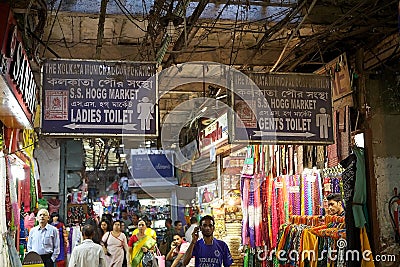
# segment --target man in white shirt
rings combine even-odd
[[[74,248],[71,255],[68,267],[106,267],[105,255],[102,246],[93,242],[91,238],[93,237],[95,229],[92,225],[86,225],[82,227],[83,240],[81,244]]]
[[[50,219],[49,212],[45,209],[40,209],[37,214],[37,218],[39,225],[32,228],[29,234],[28,240],[27,247],[28,252],[33,251],[39,254],[43,262],[45,267],[53,267],[54,263],[58,256],[60,252],[60,238],[59,233],[57,228],[47,223]]]
[[[190,245],[190,243],[192,240],[192,235],[193,231],[198,225],[198,221],[196,217],[191,217],[190,222],[190,226],[185,233],[185,239]],[[199,234],[199,238],[202,238],[202,236],[200,232]]]

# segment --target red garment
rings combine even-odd
[[[54,212],[58,212],[60,207],[61,202],[60,200],[55,198],[52,198],[48,200],[48,205],[49,213],[52,214]]]
[[[30,212],[31,197],[30,190],[31,183],[30,182],[30,172],[24,167],[25,174],[25,178],[22,182],[22,199],[24,206],[22,207],[24,212]]]
[[[133,247],[133,244],[138,241],[138,237],[136,235],[132,235],[129,240],[128,242],[128,246],[131,247]]]
[[[12,206],[10,192],[10,184],[9,167],[9,163],[7,157],[6,160],[6,178],[5,176],[6,182],[6,193],[5,200],[6,216],[6,220],[7,222],[11,222],[12,218]]]

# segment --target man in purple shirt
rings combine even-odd
[[[194,230],[192,234],[192,240],[184,256],[183,262],[183,266],[187,265],[192,257],[195,257],[195,267],[219,267],[223,265],[225,267],[229,267],[233,262],[233,260],[228,247],[226,243],[213,237],[214,227],[215,224],[213,216],[205,215],[200,221],[200,228],[203,238],[198,241],[199,235],[199,229],[197,226]]]

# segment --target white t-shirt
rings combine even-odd
[[[194,228],[198,226],[197,223],[195,224],[191,224],[191,225],[185,233],[185,240],[190,243],[192,240],[192,234],[194,230]],[[202,235],[200,231],[199,234],[199,239],[202,238]]]

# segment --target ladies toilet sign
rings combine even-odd
[[[156,69],[155,63],[147,62],[128,62],[81,60],[48,60],[43,67],[43,98],[42,129],[43,133],[81,135],[110,135],[121,134],[137,136],[157,135],[157,118],[156,101],[157,85],[155,77]]]

